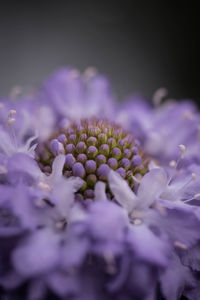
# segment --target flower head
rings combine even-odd
[[[138,146],[138,144],[133,135],[123,130],[122,127],[110,122],[106,120],[92,119],[86,119],[71,125],[56,134],[45,143],[39,145],[36,151],[37,159],[38,163],[43,171],[49,174],[52,168],[52,164],[57,156],[61,154],[65,155],[65,161],[63,170],[65,178],[69,178],[73,176],[83,178],[83,184],[80,190],[76,195],[77,199],[86,198],[94,198],[94,186],[99,180],[107,182],[109,173],[111,169],[114,170],[122,176],[129,184],[134,189],[134,181],[133,176],[142,176],[147,170],[148,159]],[[107,192],[112,196],[108,187]]]
[[[21,96],[13,102],[9,99],[0,105],[0,257],[0,297],[7,298],[35,300],[48,299],[117,299],[156,300],[163,296],[166,300],[179,299],[184,295],[193,300],[199,298],[199,277],[200,213],[199,124],[200,116],[195,107],[189,102],[175,103],[167,102],[162,104],[161,97],[166,93],[162,88],[154,96],[154,106],[141,99],[130,99],[119,105],[115,101],[107,79],[100,75],[92,68],[88,69],[82,74],[76,70],[63,68],[49,77],[36,94],[29,96]]]

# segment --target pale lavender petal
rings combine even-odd
[[[166,187],[167,183],[167,176],[164,170],[160,168],[156,168],[151,170],[146,174],[145,174],[141,181],[139,186],[137,195],[141,200],[139,204],[140,207],[147,207],[157,200]]]
[[[14,251],[13,256],[13,263],[16,269],[19,273],[24,276],[29,276],[38,275],[44,272],[48,272],[52,269],[58,264],[59,260],[59,252],[58,237],[53,234],[54,233],[47,229],[41,229],[36,232],[30,236],[27,240]]]
[[[109,174],[109,185],[112,192],[117,202],[129,212],[131,212],[136,205],[137,204],[138,200],[136,196],[130,188],[125,180],[122,179],[120,175],[116,172],[111,170]]]

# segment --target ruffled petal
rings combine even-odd
[[[26,174],[33,178],[35,181],[43,176],[41,171],[35,160],[32,159],[32,158],[25,154],[21,153],[17,153],[13,155],[12,156],[8,161],[7,166],[8,171],[10,175],[9,176],[11,179],[15,177],[16,179],[18,178],[19,179],[20,174]]]
[[[199,220],[195,213],[195,208],[191,206],[177,203],[173,203],[166,201],[162,201],[162,203],[165,208],[165,214],[160,222],[160,228],[164,230],[168,235],[172,243],[174,243],[178,247],[179,243],[181,245],[185,248],[193,246],[200,239],[199,232],[200,221]]]
[[[111,170],[108,177],[109,183],[110,188],[117,202],[129,212],[131,212],[138,202],[138,200],[136,196],[132,190],[131,190],[126,181],[122,179],[120,175],[118,173]]]
[[[8,133],[9,132],[7,132],[0,128],[0,142],[1,140],[0,146],[0,150],[5,154],[9,156],[13,154],[15,152],[15,148]]]
[[[147,207],[154,203],[159,197],[160,195],[166,187],[167,181],[167,176],[165,172],[162,168],[155,168],[151,170],[146,174],[145,174],[141,181],[139,186],[137,195],[140,200],[139,205],[139,207]]]
[[[166,240],[163,240],[155,235],[144,225],[139,225],[137,226],[131,226],[130,239],[130,241],[133,246],[133,248],[136,253],[141,260],[148,261],[148,262],[153,264],[157,264],[163,267],[167,265],[168,261],[169,250],[170,250]]]
[[[56,157],[53,162],[52,167],[52,172],[50,176],[48,178],[49,181],[54,181],[58,180],[62,177],[62,173],[65,161],[65,156],[61,154],[57,156]]]
[[[167,269],[161,276],[161,286],[162,292],[166,300],[175,300],[180,299],[181,296],[183,292],[186,287],[190,288],[194,287],[196,283],[194,278],[191,273],[190,269],[182,265],[178,257],[174,254],[170,261],[169,265]]]
[[[58,264],[59,260],[59,238],[55,235],[48,229],[41,229],[36,232],[26,239],[27,240],[14,251],[12,258],[15,268],[21,275],[26,277],[38,275],[42,273],[47,272],[54,268]]]

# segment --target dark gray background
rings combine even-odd
[[[84,0],[60,1],[8,1],[0,1],[0,95],[7,95],[13,85],[38,85],[46,75],[62,65],[70,65],[83,70],[88,66],[96,66],[99,71],[107,75],[111,80],[118,97],[121,98],[131,93],[140,91],[150,98],[157,88],[164,86],[169,90],[171,97],[186,98],[193,98],[197,101],[200,97],[199,80],[200,59],[199,58],[200,48],[198,44],[199,35],[198,24],[199,9],[191,1],[179,3],[174,1],[158,1],[154,2],[150,1],[138,2],[125,0],[107,1]]]

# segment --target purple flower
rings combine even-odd
[[[60,116],[78,120],[81,118],[86,118],[95,116],[100,116],[104,115],[104,117],[108,116],[114,112],[114,103],[112,93],[108,81],[102,76],[98,75],[94,69],[90,69],[86,70],[82,77],[78,70],[67,68],[63,68],[53,74],[45,81],[42,92],[40,96],[42,102],[48,101],[47,104],[53,107],[54,111]]]
[[[179,102],[161,101],[165,91],[161,89],[155,93],[152,104],[139,97],[134,97],[120,104],[115,102],[110,86],[107,80],[90,67],[82,74],[75,69],[63,68],[50,76],[36,93],[30,96],[20,96],[14,102],[8,99],[0,104],[0,298],[36,300],[48,299],[111,300],[157,300],[163,298],[167,300],[179,300],[183,295],[190,300],[200,299],[199,275],[200,271],[200,184],[199,129],[200,115],[194,105],[189,101]]]
[[[143,142],[144,149],[151,155],[157,158],[161,161],[169,163],[172,160],[177,159],[178,155],[178,146],[183,143],[186,146],[185,161],[199,161],[198,148],[199,150],[199,125],[200,117],[195,106],[189,101],[184,101],[180,103],[170,101],[166,101],[166,103],[161,104],[156,107],[151,106],[142,99],[139,100],[134,98],[129,100],[124,104],[124,108],[119,115],[119,120],[129,128],[135,131],[136,136]]]

